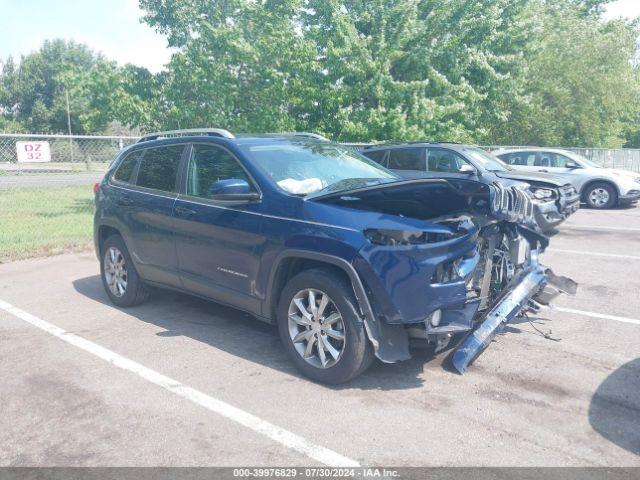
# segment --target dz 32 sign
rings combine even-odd
[[[16,141],[17,160],[19,163],[32,162],[50,162],[51,160],[50,147],[49,142],[45,141]]]

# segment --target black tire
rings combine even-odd
[[[124,241],[121,236],[116,234],[109,237],[103,244],[101,249],[100,266],[101,277],[103,286],[112,303],[120,307],[126,308],[141,304],[148,298],[149,294],[136,270]],[[121,253],[123,258],[126,271],[126,287],[124,291],[121,295],[116,295],[109,286],[105,272],[105,257],[112,247]]]
[[[351,284],[341,277],[325,269],[312,269],[300,273],[290,279],[281,293],[278,306],[277,317],[279,331],[282,342],[287,353],[298,369],[306,376],[316,382],[327,384],[339,384],[347,382],[365,371],[371,364],[374,359],[373,348],[366,334],[365,329],[358,312],[358,308]],[[295,296],[304,289],[311,289],[318,290],[328,295],[339,312],[344,326],[344,345],[341,355],[334,365],[324,368],[310,364],[296,349],[289,331],[289,307]]]
[[[597,182],[587,186],[582,197],[589,208],[598,209],[609,209],[614,207],[617,203],[617,192],[614,186],[605,182]],[[593,199],[593,195],[599,191],[599,190],[607,192],[608,196],[606,203],[601,203]]]

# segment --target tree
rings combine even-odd
[[[174,125],[215,124],[241,130],[264,131],[297,129],[324,132],[339,140],[408,139],[423,137],[468,140],[487,132],[483,125],[503,117],[501,97],[514,94],[513,88],[523,59],[519,52],[527,38],[527,20],[522,14],[526,0],[421,0],[374,0],[370,1],[300,0],[248,2],[234,1],[196,0],[189,2],[168,2],[164,0],[142,0],[141,4],[147,11],[146,21],[168,36],[170,44],[182,50],[173,57],[163,97],[167,101],[168,117]]]
[[[81,95],[73,95],[70,91],[74,86],[71,81],[74,75],[85,74],[91,70],[99,59],[86,46],[60,40],[45,42],[39,51],[22,57],[19,65],[4,69],[0,82],[6,92],[2,101],[2,115],[5,121],[10,121],[22,125],[25,130],[35,132],[48,132],[55,133],[67,131],[67,117],[66,92],[69,92],[71,110],[76,114],[72,116],[72,130],[76,133],[83,133],[88,130],[79,117],[86,110],[87,100]]]
[[[630,61],[635,51],[638,32],[633,25],[619,21],[603,23],[597,17],[581,15],[579,10],[538,8],[534,17],[540,19],[539,36],[531,48],[526,73],[521,79],[526,102],[512,102],[513,113],[506,125],[494,133],[497,142],[512,144],[530,144],[596,147],[619,147],[623,145],[625,125],[633,122],[640,110],[638,78]]]

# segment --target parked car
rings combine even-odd
[[[145,301],[151,286],[181,291],[241,309],[278,326],[282,344],[294,364],[313,381],[342,383],[362,373],[376,356],[386,363],[410,359],[409,338],[417,338],[443,350],[452,340],[462,341],[452,356],[454,366],[462,373],[506,323],[525,309],[548,303],[559,291],[573,291],[573,284],[539,265],[538,258],[549,240],[534,229],[531,200],[520,189],[495,187],[469,180],[449,179],[406,180],[348,148],[328,142],[289,135],[236,138],[225,130],[194,131],[151,134],[120,153],[96,189],[95,243],[104,289],[115,306],[129,307]]]
[[[515,169],[527,172],[549,172],[571,183],[580,194],[580,199],[592,208],[604,209],[636,203],[640,197],[640,174],[624,170],[605,168],[574,152],[558,149],[547,149],[528,148],[524,149],[503,149],[494,153]]]
[[[519,185],[526,190],[533,202],[536,221],[543,232],[551,231],[579,209],[579,197],[574,187],[566,180],[551,175],[534,172],[525,173],[516,171],[497,158],[479,147],[445,142],[412,142],[408,143],[379,144],[363,148],[361,153],[406,178],[440,178],[447,177],[472,179],[490,185],[497,183],[507,186]]]

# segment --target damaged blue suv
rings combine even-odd
[[[438,351],[455,346],[451,356],[454,367],[462,373],[508,321],[526,309],[537,309],[562,291],[573,293],[576,284],[540,266],[538,259],[548,240],[536,229],[531,201],[521,189],[488,185],[465,179],[404,179],[352,150],[305,133],[236,137],[224,129],[154,133],[121,152],[96,190],[95,242],[104,288],[113,303],[121,307],[135,306],[147,298],[149,287],[171,288],[235,307],[278,326],[284,348],[295,365],[312,380],[334,384],[345,382],[364,372],[376,356],[385,363],[410,359],[410,339],[429,344]]]

